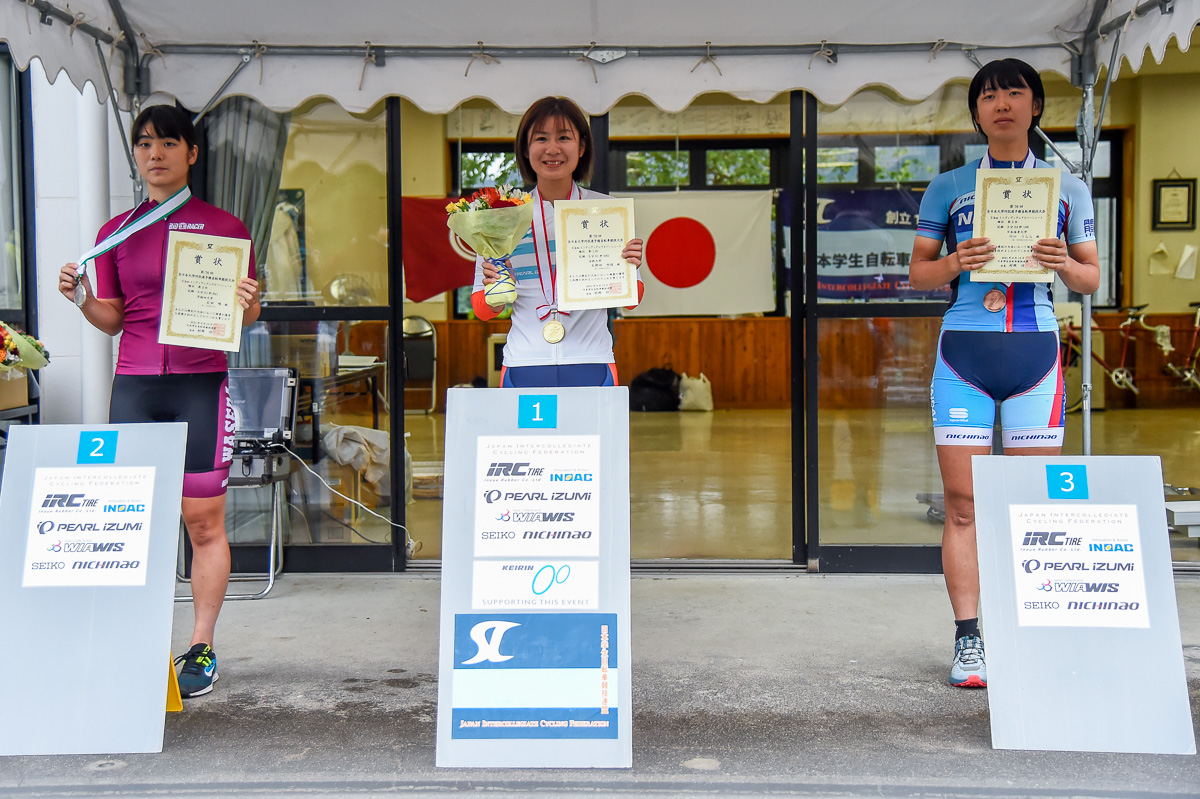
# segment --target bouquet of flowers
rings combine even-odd
[[[511,304],[516,298],[516,286],[511,270],[505,263],[531,225],[533,214],[532,198],[530,194],[506,185],[498,187],[484,187],[468,198],[463,198],[446,206],[448,227],[478,254],[502,269],[502,279],[485,287],[485,297],[489,305]]]
[[[3,357],[0,361],[0,371],[6,371],[19,367],[31,369],[40,369],[48,364],[49,353],[45,349],[41,342],[0,321],[0,331],[3,337]]]

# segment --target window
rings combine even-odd
[[[610,142],[609,188],[613,192],[662,189],[738,189],[782,187],[788,142],[784,139],[730,140],[688,140],[648,141],[617,140]]]
[[[464,194],[484,187],[504,185],[519,186],[524,184],[513,152],[466,152],[461,153],[458,184]]]
[[[927,146],[880,146],[874,148],[875,164],[875,178],[877,183],[923,183],[931,180],[940,172],[939,163],[940,149],[936,144]]]
[[[16,71],[6,52],[0,52],[0,309],[17,310],[23,308],[23,286],[24,272],[21,231],[21,207],[20,152],[18,136],[20,131]]]

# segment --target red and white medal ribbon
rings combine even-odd
[[[545,205],[536,187],[532,193],[538,205],[538,212],[534,214],[532,225],[533,241],[540,285],[545,302],[536,306],[536,313],[539,319],[543,321],[553,313],[569,316],[569,312],[558,310],[556,292],[556,270],[552,259],[551,240],[548,234]],[[582,192],[573,183],[568,199],[582,199]],[[543,270],[543,262],[547,267]]]

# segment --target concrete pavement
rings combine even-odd
[[[940,576],[755,575],[637,575],[633,581],[634,767],[630,770],[439,770],[434,766],[439,580],[434,576],[285,576],[267,600],[226,604],[216,642],[221,678],[212,694],[185,702],[185,712],[168,716],[163,754],[0,758],[0,796],[438,796],[467,791],[519,796],[697,796],[1200,797],[1200,757],[992,751],[986,692],[955,689],[945,683],[954,631]],[[1176,583],[1193,719],[1200,718],[1200,576],[1179,576]],[[186,650],[191,606],[176,606],[174,650]]]

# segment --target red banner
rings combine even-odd
[[[412,302],[422,302],[441,293],[473,284],[475,254],[447,228],[445,207],[453,198],[402,197],[402,250],[401,255],[404,273],[405,297]]]

